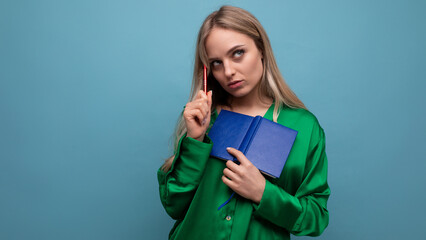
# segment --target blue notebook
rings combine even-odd
[[[237,161],[237,159],[228,153],[226,147],[232,147],[237,149],[244,153],[247,158],[264,174],[274,178],[279,178],[294,142],[297,135],[297,131],[259,116],[254,117],[225,110],[221,111],[209,132],[208,135],[213,141],[213,147],[210,155],[220,159]]]

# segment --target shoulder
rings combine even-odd
[[[318,126],[320,125],[318,120],[314,114],[308,110],[300,108],[295,108],[285,107],[287,106],[280,108],[280,112],[278,118],[278,122],[281,123],[295,125],[304,125],[311,126],[315,125]]]
[[[305,136],[311,140],[315,139],[319,140],[319,139],[324,137],[324,132],[317,118],[313,113],[308,110],[300,108],[291,108],[285,106],[280,109],[280,113],[278,117],[278,123],[279,123],[285,126],[293,129],[297,131],[299,136]]]

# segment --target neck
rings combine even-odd
[[[274,99],[261,95],[257,90],[252,93],[253,94],[248,94],[245,96],[237,98],[233,98],[229,99],[229,104],[231,112],[232,111],[254,116],[259,115],[263,116],[269,108],[271,105]]]

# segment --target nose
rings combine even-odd
[[[235,69],[231,61],[227,60],[225,60],[223,61],[224,73],[227,78],[230,78],[235,75]]]

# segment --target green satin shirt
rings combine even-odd
[[[158,169],[159,192],[162,203],[166,211],[176,222],[169,235],[169,239],[201,240],[210,239],[214,240],[229,239],[234,240],[251,239],[255,240],[264,239],[290,239],[290,234],[316,236],[321,234],[328,224],[329,218],[327,203],[330,194],[330,190],[327,182],[327,159],[325,151],[325,137],[324,132],[314,115],[305,109],[293,109],[284,107],[281,111],[277,122],[298,132],[297,136],[280,178],[276,179],[266,177],[266,184],[263,196],[259,204],[253,202],[235,194],[231,201],[218,211],[218,207],[228,200],[233,191],[223,183],[221,179],[226,162],[209,156],[213,144],[207,136],[203,143],[185,136],[180,139],[173,164],[168,173]],[[272,120],[273,104],[268,110],[264,117]],[[219,114],[214,110],[211,120],[212,125]]]

